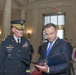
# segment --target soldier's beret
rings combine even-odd
[[[20,30],[23,30],[24,28],[24,26],[25,20],[12,20],[11,22],[11,26],[15,27]]]

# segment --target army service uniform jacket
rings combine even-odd
[[[30,52],[29,48],[30,50],[29,43],[25,38],[21,38],[21,43],[20,44],[16,43],[16,42],[13,36],[12,36],[8,38],[1,44],[0,49],[0,75],[26,75],[26,69],[28,69],[29,61],[28,61],[24,59],[24,60],[19,58],[22,58],[19,56],[22,56],[28,59],[30,59],[30,54],[29,56]]]

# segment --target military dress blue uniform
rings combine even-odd
[[[21,37],[21,43],[18,44],[13,36],[9,36],[11,37],[6,37],[8,38],[4,41],[2,43],[0,46],[0,75],[26,75],[26,70],[30,68],[28,67],[30,63],[29,61],[21,58],[20,56],[22,56],[28,59],[30,59],[30,46],[28,40],[25,38]],[[18,20],[13,20],[15,21],[11,21],[12,25],[12,27],[14,27],[18,29],[23,30],[23,25],[24,21]]]
[[[28,42],[25,38],[21,38],[21,43],[19,44],[17,44],[13,36],[11,36],[11,37],[6,39],[2,44],[0,50],[0,54],[1,52],[0,57],[1,57],[0,60],[0,67],[1,65],[0,72],[1,74],[0,75],[2,74],[3,75],[26,75],[26,72],[25,74],[27,67],[28,64],[29,66],[29,62],[26,60],[24,61],[19,59],[21,58],[18,56],[18,54],[28,59],[29,59],[29,55],[30,57],[29,53],[30,49],[29,51],[29,46]]]

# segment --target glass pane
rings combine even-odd
[[[64,15],[58,15],[58,25],[64,25]]]
[[[53,24],[57,25],[57,15],[55,16],[51,16],[51,23],[55,23]]]
[[[58,30],[57,36],[62,39],[64,39],[64,30]]]
[[[51,13],[48,17],[47,15],[45,16],[44,17],[44,25],[46,25],[48,23],[54,23],[56,25],[64,25],[65,23],[65,15],[63,14],[59,15],[61,14],[55,14],[51,15]],[[62,39],[64,39],[64,30],[58,30],[58,32],[57,36]],[[47,38],[44,31],[43,32],[43,39],[46,40]]]
[[[45,16],[44,19],[44,25],[47,25],[45,24],[50,23],[50,16]]]
[[[46,38],[47,39],[45,32],[45,29],[43,32],[43,41],[46,42],[47,42]]]

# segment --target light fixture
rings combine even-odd
[[[0,36],[1,34],[1,29],[0,31]]]
[[[1,35],[2,33],[0,28],[0,30],[0,38],[1,40]]]
[[[29,39],[32,32],[32,30],[27,30],[27,36]]]

